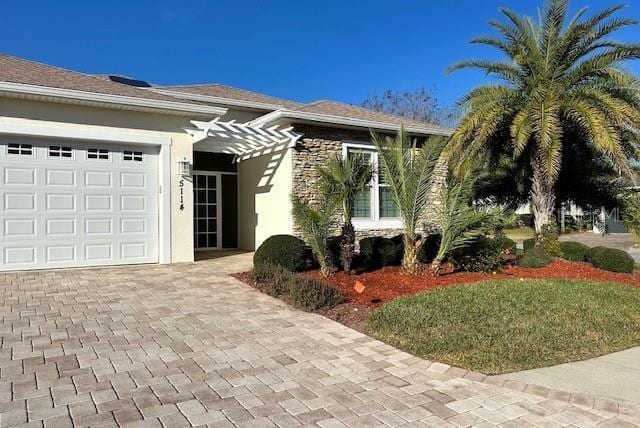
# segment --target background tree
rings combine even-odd
[[[426,208],[433,181],[433,173],[437,162],[448,140],[443,137],[431,137],[419,148],[410,141],[402,126],[395,137],[381,136],[372,132],[372,140],[379,153],[378,158],[385,180],[392,192],[393,198],[397,206],[403,223],[404,243],[404,251],[401,270],[406,275],[416,275],[420,273],[421,267],[417,259],[417,255],[423,243],[423,239],[417,239],[416,231]]]
[[[324,193],[335,199],[341,207],[343,223],[341,232],[340,251],[340,258],[344,271],[350,272],[355,249],[355,242],[356,238],[355,231],[352,221],[353,206],[357,195],[366,190],[367,186],[371,180],[373,171],[370,162],[361,153],[353,153],[346,157],[339,155],[330,158],[326,165],[318,167],[318,172],[320,176],[320,185]]]
[[[455,120],[453,111],[449,108],[440,104],[435,94],[435,89],[430,91],[422,87],[414,91],[408,91],[402,92],[389,89],[384,91],[381,95],[370,95],[362,102],[361,106],[369,109],[380,112],[404,117],[416,121],[429,123],[442,126],[450,126]]]
[[[496,47],[506,55],[505,61],[469,60],[451,67],[451,71],[467,68],[477,68],[498,79],[500,83],[486,85],[473,90],[460,101],[465,114],[453,137],[459,152],[466,157],[475,157],[488,150],[498,151],[507,149],[516,161],[527,161],[531,177],[529,194],[538,244],[542,241],[543,232],[549,225],[555,205],[557,186],[570,144],[591,150],[603,161],[623,174],[631,175],[630,159],[635,157],[638,145],[640,116],[639,81],[621,66],[627,61],[640,58],[640,45],[619,43],[606,38],[620,28],[636,24],[634,20],[613,17],[622,7],[616,6],[605,9],[588,18],[584,8],[567,23],[568,0],[548,0],[539,23],[503,8],[505,22],[491,20],[490,25],[499,31],[500,37],[481,37],[472,42]]]

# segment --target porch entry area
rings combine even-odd
[[[194,247],[195,251],[230,249],[238,249],[238,185],[237,168],[232,156],[225,154],[201,152],[194,152],[193,184],[194,198],[193,221]]]

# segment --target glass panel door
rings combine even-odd
[[[197,249],[218,249],[218,223],[219,215],[218,192],[218,174],[208,174],[196,173],[194,177],[194,247]]]

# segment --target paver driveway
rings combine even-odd
[[[242,255],[198,262],[194,264],[0,274],[1,307],[0,390],[1,427],[29,422],[29,426],[183,426],[195,425],[226,426],[433,426],[504,425],[525,426],[532,424],[589,426],[602,422],[611,426],[630,426],[638,415],[634,407],[620,407],[609,401],[579,400],[577,404],[516,391],[461,377],[464,372],[418,359],[317,315],[296,311],[283,303],[255,291],[225,274],[247,268],[249,257]]]

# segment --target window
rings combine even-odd
[[[33,156],[33,148],[31,144],[8,143],[7,153],[11,155],[20,155]]]
[[[400,215],[391,190],[385,182],[383,172],[379,164],[377,151],[362,144],[358,144],[344,143],[344,153],[348,156],[355,153],[359,153],[366,157],[371,163],[374,169],[374,173],[368,189],[357,196],[354,202],[353,213],[353,217],[355,221],[371,221],[398,220]]]
[[[126,149],[123,153],[123,160],[126,161],[134,161],[141,162],[143,159],[143,153],[140,151],[126,151]]]
[[[71,147],[54,146],[50,146],[48,154],[50,158],[51,157],[72,158],[72,151]]]
[[[87,158],[89,159],[93,159],[108,160],[109,158],[109,152],[107,149],[103,149],[91,148],[87,150]]]

